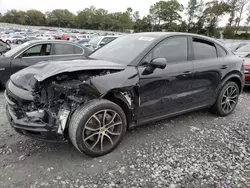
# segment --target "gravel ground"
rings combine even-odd
[[[16,188],[38,188],[42,187],[51,188],[113,188],[117,187],[126,188],[153,188],[155,187],[170,188],[245,188],[250,187],[250,133],[249,121],[250,99],[249,101],[250,90],[246,90],[241,97],[237,108],[233,114],[224,118],[215,116],[206,110],[191,113],[174,118],[142,126],[133,130],[129,130],[125,138],[119,147],[113,152],[105,156],[98,158],[91,158],[81,155],[74,147],[67,143],[49,143],[33,140],[17,134],[10,127],[5,117],[3,92],[0,93],[0,120],[1,124],[0,129],[0,187],[3,188],[11,187]]]

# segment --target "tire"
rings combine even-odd
[[[238,85],[234,82],[230,81],[226,83],[221,90],[217,98],[216,102],[212,108],[212,110],[218,114],[218,115],[223,116],[227,116],[231,114],[234,110],[237,105],[240,92],[239,89]],[[235,92],[231,94],[231,97],[229,97],[230,95],[230,92],[232,88],[236,91]],[[228,102],[231,106],[231,108],[230,110],[226,110],[230,108],[228,104]],[[226,95],[227,97],[225,97]],[[228,90],[228,93],[227,92]]]
[[[18,40],[17,43],[18,44],[22,44],[22,41]]]
[[[6,43],[9,44],[12,42],[10,40],[6,40]]]
[[[113,151],[120,143],[125,135],[127,124],[126,117],[123,111],[119,106],[114,103],[107,100],[102,100],[97,99],[88,102],[88,103],[81,106],[74,112],[70,120],[69,127],[69,137],[74,146],[82,153],[89,156],[93,157],[97,157],[102,156]],[[102,120],[105,114],[105,120]],[[112,131],[109,129],[113,129]],[[113,135],[118,134],[120,135]]]

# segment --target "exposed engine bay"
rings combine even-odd
[[[118,71],[112,70],[101,70],[103,71],[96,70],[91,71],[80,72],[68,73],[64,73],[50,78],[42,83],[37,83],[40,85],[35,85],[34,92],[33,91],[34,99],[33,104],[28,106],[26,115],[30,118],[34,118],[33,120],[41,121],[41,120],[49,125],[58,125],[58,134],[63,134],[69,115],[80,105],[92,99],[96,98],[99,94],[95,87],[90,83],[91,78],[105,75],[113,73]]]

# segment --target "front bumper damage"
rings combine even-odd
[[[22,107],[25,105],[32,105],[33,101],[26,99],[21,98],[16,95],[20,94],[16,91],[21,89],[17,87],[10,82],[9,82],[4,94],[7,102],[6,109],[6,113],[8,120],[10,124],[18,133],[38,139],[42,140],[55,141],[65,141],[68,139],[64,137],[63,133],[66,126],[67,121],[71,111],[64,109],[60,109],[58,113],[58,118],[52,117],[55,115],[49,113],[44,109],[38,109],[34,111],[25,111],[28,110]],[[26,96],[30,95],[30,91],[22,90],[22,95]]]

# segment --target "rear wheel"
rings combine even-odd
[[[239,94],[240,94],[238,85],[234,82],[229,81],[231,82],[226,83],[219,93],[217,100],[213,108],[217,114],[218,114],[221,116],[226,116],[232,113],[234,110],[238,102]]]
[[[69,126],[69,135],[70,139],[73,144],[80,152],[93,157],[96,157],[104,155],[114,150],[119,144],[123,138],[125,134],[126,130],[126,117],[122,109],[117,105],[107,100],[94,100],[79,108],[72,116]]]

